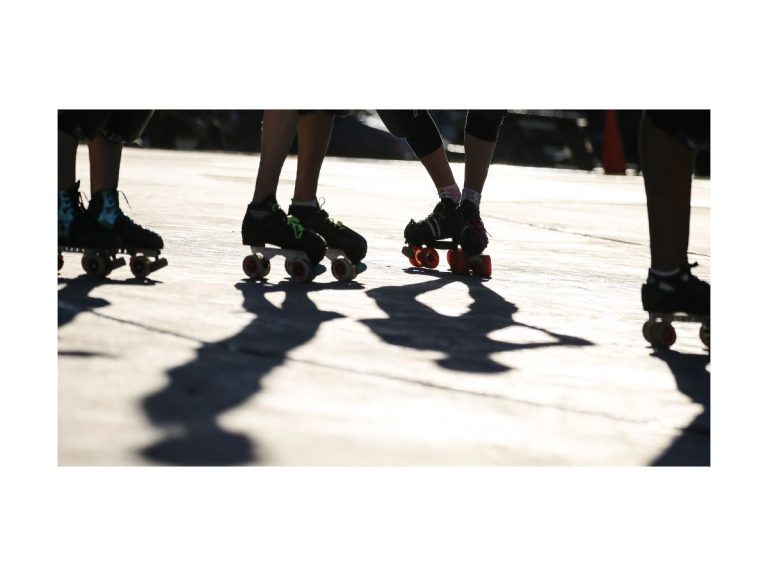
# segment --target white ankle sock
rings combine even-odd
[[[449,198],[458,204],[461,198],[461,192],[458,185],[454,184],[442,188],[438,188],[438,194],[441,199],[445,198]]]
[[[318,207],[319,205],[316,199],[305,201],[299,201],[295,199],[292,199],[291,204],[292,206],[305,207]]]
[[[480,202],[481,193],[474,190],[470,188],[465,187],[461,194],[461,200],[462,202],[466,200],[470,201],[478,207]]]

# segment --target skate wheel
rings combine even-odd
[[[87,255],[82,256],[81,264],[83,269],[89,277],[106,277],[111,270],[106,260],[103,256],[96,254]]]
[[[245,273],[251,278],[263,278],[268,274],[271,268],[269,260],[252,255],[249,255],[244,258],[242,266]]]
[[[676,340],[676,333],[674,328],[668,321],[654,322],[649,331],[651,337],[651,341],[652,346],[662,348],[668,348],[672,346]]]
[[[643,325],[642,330],[643,335],[645,340],[650,343],[652,342],[652,338],[650,330],[653,323],[651,320],[647,320]]]
[[[61,270],[62,266],[63,268],[64,259],[61,253],[59,253],[58,256],[58,270]]]
[[[417,267],[423,267],[424,265],[422,261],[422,249],[420,248],[414,248],[413,255],[411,262]]]
[[[707,348],[710,348],[710,327],[702,324],[700,328],[699,335],[702,342]]]
[[[451,267],[451,270],[453,266],[454,254],[455,251],[453,249],[449,249],[446,254],[447,261],[450,269]]]
[[[482,277],[490,278],[492,273],[492,268],[491,259],[489,255],[481,255],[481,260],[480,264],[479,273]]]
[[[455,273],[462,274],[469,274],[469,266],[467,257],[463,250],[456,250],[452,258],[452,266],[451,270]]]
[[[151,272],[151,268],[150,263],[147,257],[143,256],[132,256],[129,261],[129,264],[131,271],[136,278],[144,278]]]
[[[299,282],[304,282],[310,280],[311,265],[307,258],[299,258],[287,262],[286,266],[292,279]]]
[[[352,263],[347,258],[340,257],[332,262],[331,269],[334,278],[340,281],[345,281],[352,280],[356,275],[356,271]]]
[[[439,263],[439,255],[437,251],[432,247],[428,247],[421,251],[420,255],[420,259],[424,266],[428,268],[433,269],[437,267]]]

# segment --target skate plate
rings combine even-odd
[[[440,262],[440,258],[437,249],[446,250],[446,256],[451,272],[466,275],[470,274],[486,278],[491,278],[492,268],[490,255],[484,254],[467,254],[456,242],[440,240],[427,244],[417,245],[407,244],[402,248],[402,252],[409,260],[414,267],[421,268],[436,268]]]
[[[118,257],[119,253],[130,255],[129,266],[135,278],[143,278],[153,272],[168,265],[166,258],[160,258],[160,250],[137,248],[123,248],[107,249],[89,248],[65,245],[58,245],[58,270],[62,268],[64,259],[61,252],[82,254],[81,265],[88,276],[95,277],[106,277],[114,270],[125,265],[125,260],[122,256]]]
[[[354,265],[347,255],[345,251],[335,248],[328,248],[325,255],[331,262],[331,270],[334,278],[340,281],[350,281],[356,278],[357,275],[365,271],[367,267],[362,261]]]
[[[277,255],[285,258],[285,269],[293,281],[308,282],[326,270],[325,266],[319,263],[313,267],[308,256],[305,251],[266,246],[250,246],[252,254],[245,257],[242,264],[243,270],[249,278],[258,279],[264,279],[269,273],[271,269],[270,260]]]
[[[703,344],[710,349],[710,315],[689,314],[680,312],[676,313],[667,313],[649,312],[649,319],[644,323],[642,331],[645,339],[655,348],[668,348],[672,346],[676,340],[676,332],[673,326],[674,322],[689,323],[700,323],[699,336]]]

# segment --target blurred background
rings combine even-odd
[[[639,174],[638,139],[641,110],[509,110],[501,128],[493,163],[605,172],[609,174]],[[262,110],[157,110],[140,141],[143,147],[185,150],[223,151],[254,153],[259,151]],[[356,110],[336,119],[328,152],[329,156],[387,159],[415,159],[405,141],[391,136],[374,110]],[[463,155],[463,130],[466,110],[430,110],[442,134],[451,160],[460,160]],[[698,153],[696,176],[710,177],[710,154],[708,149]]]

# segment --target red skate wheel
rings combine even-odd
[[[253,255],[249,255],[244,258],[243,263],[243,271],[251,278],[263,278],[268,274],[271,268],[270,260]]]
[[[422,259],[422,249],[420,248],[414,248],[412,260],[416,264],[413,264],[417,267],[423,267],[424,265]]]
[[[258,261],[254,255],[248,255],[243,259],[242,267],[244,272],[249,278],[253,278],[257,275],[258,267]]]
[[[331,268],[332,273],[335,278],[340,281],[346,281],[352,279],[355,272],[354,268],[350,261],[345,258],[341,257],[333,261]]]
[[[453,249],[449,249],[446,254],[447,261],[450,269],[451,268],[452,270],[453,263],[454,251]]]
[[[676,333],[673,326],[669,322],[663,321],[654,323],[650,330],[650,333],[652,338],[651,342],[654,347],[668,348],[672,346],[676,340]]]
[[[469,269],[468,260],[466,255],[462,250],[458,249],[454,254],[453,259],[452,257],[453,262],[452,271],[459,274],[469,274]]]
[[[150,264],[148,259],[144,256],[132,256],[129,261],[129,264],[131,271],[136,278],[145,278],[150,272]]]
[[[421,253],[421,260],[425,267],[432,269],[436,268],[438,266],[440,258],[438,253],[435,249],[431,247],[426,247]]]
[[[642,329],[643,337],[647,342],[652,343],[651,328],[653,324],[652,320],[647,320],[643,325]]]
[[[299,258],[290,262],[290,275],[292,279],[299,282],[303,282],[308,280],[310,276],[310,265],[309,261],[303,258]]]
[[[489,255],[481,255],[481,259],[479,272],[482,277],[490,278],[492,273],[492,268],[491,259]]]

